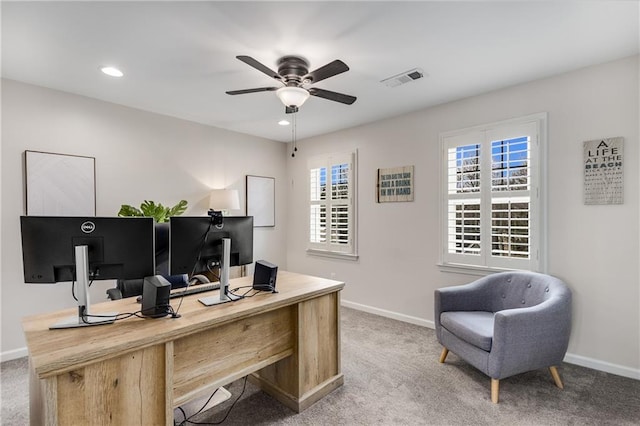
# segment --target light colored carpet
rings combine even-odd
[[[566,386],[563,391],[555,387],[547,369],[533,371],[502,380],[500,387],[500,404],[490,403],[490,379],[450,353],[445,364],[438,363],[441,347],[437,342],[433,330],[342,307],[342,363],[345,385],[298,415],[248,383],[244,394],[233,408],[224,424],[233,425],[529,425],[640,425],[640,381],[601,372],[565,363],[558,369]],[[28,383],[26,358],[2,363],[2,425],[28,425]],[[243,381],[239,380],[226,387],[233,395],[228,401],[195,417],[196,422],[218,422],[242,391]]]

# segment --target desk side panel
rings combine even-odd
[[[286,405],[299,413],[344,383],[341,371],[339,313],[339,293],[335,292],[326,295],[301,302],[297,305],[296,316],[297,339],[295,355],[262,369],[252,377],[252,381]]]
[[[340,373],[339,368],[340,363],[339,342],[339,325],[338,321],[339,315],[337,303],[338,292],[300,303],[299,308],[299,338],[298,348],[300,360],[300,370],[301,374],[300,391],[305,394],[320,384]]]
[[[165,345],[158,345],[100,362],[57,376],[57,416],[60,425],[95,425],[116,424],[139,425],[161,425],[166,423],[165,382]]]

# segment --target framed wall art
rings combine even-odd
[[[33,151],[25,151],[26,215],[66,216],[96,216],[95,157],[90,157]]]
[[[604,139],[599,139],[583,142],[584,180],[584,204],[589,205],[616,204],[623,204],[624,186],[624,172],[623,168],[624,160],[624,137],[619,137]]]
[[[412,202],[414,199],[414,166],[405,166],[401,167],[378,169],[377,174],[377,189],[376,200],[378,203],[389,202]]]
[[[275,178],[271,177],[266,177],[246,175],[246,215],[254,217],[254,227],[275,227]]]

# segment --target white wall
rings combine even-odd
[[[286,201],[286,145],[281,143],[211,127],[9,80],[2,80],[2,184],[1,203],[2,269],[1,273],[2,321],[1,351],[3,360],[26,354],[20,319],[25,316],[74,306],[69,282],[52,285],[26,285],[23,280],[19,223],[19,216],[25,213],[23,152],[31,150],[96,157],[97,216],[116,216],[121,204],[139,205],[145,199],[172,205],[184,198],[190,203],[186,215],[204,215],[208,207],[208,195],[211,188],[228,187],[238,189],[241,196],[241,209],[230,214],[244,214],[245,174],[276,177],[276,228],[255,228],[254,259],[266,259],[285,268]],[[92,302],[105,300],[105,288],[114,287],[114,281],[95,283],[92,287]]]
[[[305,253],[307,216],[291,214],[287,248],[288,269],[346,281],[342,302],[348,305],[433,327],[433,293],[436,288],[471,281],[472,276],[442,272],[438,269],[439,158],[439,133],[541,112],[548,112],[548,272],[566,281],[573,291],[573,328],[567,361],[640,379],[640,356],[639,203],[638,198],[639,168],[639,113],[638,56],[450,103],[391,119],[302,141],[295,159],[288,158],[289,178],[292,194],[289,200],[289,211],[306,211],[306,159],[313,155],[357,148],[359,153],[358,230],[360,260],[356,262],[313,257]],[[585,206],[582,201],[582,141],[615,136],[625,137],[625,189],[623,205]],[[376,168],[415,165],[415,202],[376,204],[375,199]],[[404,90],[409,97],[412,90],[428,90],[429,79],[391,90]]]

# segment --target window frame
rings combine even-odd
[[[498,271],[522,269],[541,272],[546,272],[547,260],[546,228],[547,224],[546,202],[547,186],[546,171],[547,113],[538,113],[522,117],[451,131],[440,133],[440,181],[440,257],[438,265],[442,271],[483,275]],[[511,197],[519,191],[492,191],[492,141],[514,139],[518,135],[522,136],[522,128],[532,132],[529,149],[528,165],[530,187],[528,191],[529,203],[529,259],[521,259],[491,255],[492,249],[492,200]],[[474,255],[455,253],[449,253],[450,235],[448,228],[449,224],[449,200],[480,200],[480,239],[481,255]],[[476,192],[471,191],[461,195],[449,196],[449,165],[448,148],[480,144],[480,190]]]
[[[352,151],[326,154],[309,158],[307,166],[307,185],[306,189],[307,193],[307,247],[306,252],[311,255],[352,260],[358,260],[357,243],[357,204],[356,200],[357,190],[357,150]],[[348,205],[348,226],[349,244],[337,244],[331,242],[331,236],[334,229],[331,225],[331,215],[332,207]],[[341,164],[349,164],[347,175],[347,199],[335,199],[331,198],[332,167]],[[311,242],[311,236],[312,232],[311,209],[315,205],[326,205],[326,242]],[[326,200],[311,200],[311,175],[312,169],[326,168]]]

